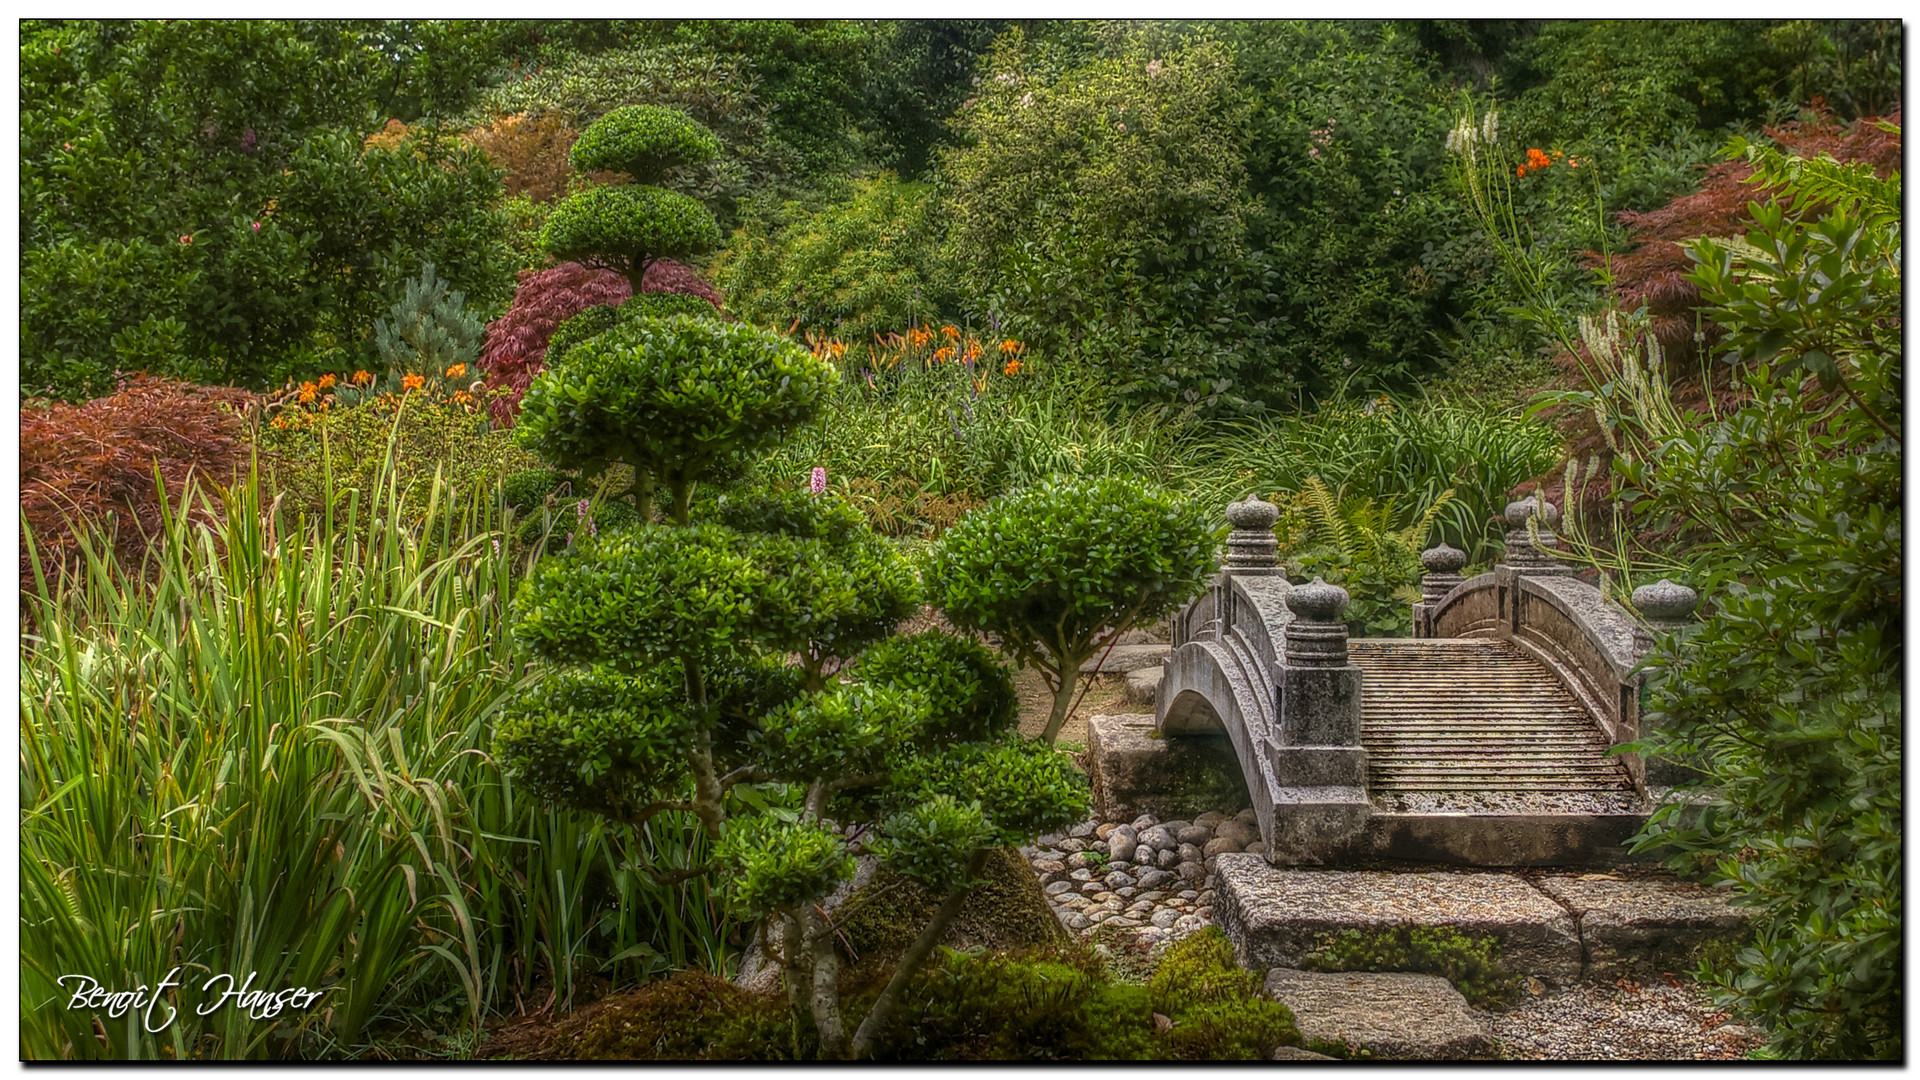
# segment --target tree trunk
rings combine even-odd
[[[803,916],[808,923],[807,946],[811,950],[812,966],[809,1002],[819,1040],[819,1057],[824,1060],[844,1059],[849,1056],[847,1035],[839,998],[839,980],[840,962],[831,925],[826,915],[815,906]]]
[[[1059,684],[1054,694],[1054,700],[1047,724],[1042,737],[1048,744],[1054,743],[1068,716],[1081,675],[1080,666],[1089,656],[1063,656],[1059,672]]]

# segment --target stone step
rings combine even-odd
[[[1310,972],[1286,968],[1269,969],[1265,981],[1266,993],[1287,1006],[1308,1045],[1345,1044],[1347,1056],[1381,1060],[1464,1060],[1489,1057],[1495,1050],[1484,1019],[1446,979],[1433,975],[1408,973]]]
[[[1157,665],[1138,669],[1127,673],[1126,698],[1130,703],[1152,707],[1155,702],[1159,687],[1164,678],[1165,668]]]
[[[1140,669],[1160,666],[1172,654],[1172,645],[1163,643],[1116,645],[1103,657],[1098,654],[1081,665],[1080,671],[1084,673],[1119,674],[1129,673]]]
[[[1578,980],[1605,981],[1629,972],[1682,972],[1696,965],[1699,949],[1712,939],[1735,939],[1751,914],[1732,905],[1724,894],[1661,873],[1626,870],[1602,872],[1465,870],[1409,873],[1275,868],[1253,854],[1221,854],[1215,864],[1215,917],[1234,945],[1240,965],[1254,971],[1302,967],[1305,960],[1347,930],[1378,934],[1405,925],[1443,927],[1471,937],[1491,937],[1499,944],[1498,961],[1508,972],[1563,986]]]

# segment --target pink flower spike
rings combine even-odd
[[[252,227],[253,231],[258,232],[261,228],[261,224],[258,220],[252,223]]]
[[[192,243],[192,239],[190,235],[183,235],[179,237],[179,242],[184,245],[189,245]]]
[[[810,483],[810,490],[812,494],[817,495],[824,493],[826,489],[827,473],[825,467],[814,467],[811,472]]]

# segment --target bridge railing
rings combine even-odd
[[[1530,496],[1507,506],[1507,553],[1492,572],[1462,580],[1457,572],[1465,563],[1464,553],[1442,544],[1421,556],[1427,572],[1413,615],[1415,637],[1479,637],[1505,639],[1544,665],[1597,722],[1612,746],[1639,739],[1645,677],[1636,669],[1651,643],[1647,628],[1594,587],[1573,577],[1571,568],[1551,556],[1559,514],[1553,505]],[[1692,590],[1664,581],[1635,591],[1634,604],[1657,630],[1683,623],[1697,598]],[[1619,755],[1637,787],[1648,784],[1647,766],[1636,754]],[[1664,782],[1657,765],[1651,782]]]
[[[1345,590],[1318,582],[1291,587],[1280,571],[1271,529],[1278,510],[1252,497],[1227,509],[1235,528],[1229,539],[1226,568],[1206,594],[1174,618],[1172,655],[1156,703],[1156,729],[1167,735],[1225,734],[1234,745],[1271,858],[1287,863],[1319,861],[1361,833],[1371,808],[1366,797],[1366,757],[1360,743],[1360,672],[1347,657],[1347,632],[1342,616],[1348,600]]]

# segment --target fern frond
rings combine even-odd
[[[1313,523],[1346,558],[1351,559],[1356,553],[1352,533],[1341,511],[1338,496],[1317,476],[1308,476],[1304,482],[1303,491]]]
[[[1454,500],[1455,488],[1448,488],[1439,495],[1414,524],[1401,534],[1401,538],[1408,551],[1418,552],[1424,543],[1432,523],[1442,509]]]

